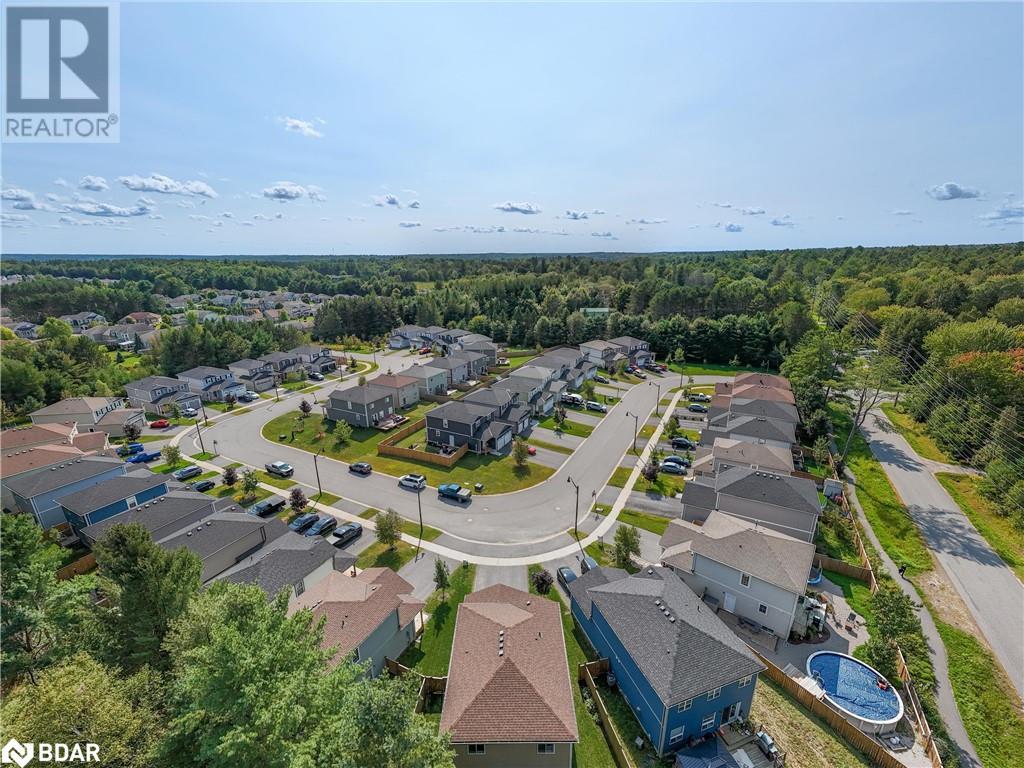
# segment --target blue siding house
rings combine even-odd
[[[691,739],[715,731],[721,724],[748,716],[758,675],[765,668],[748,648],[669,568],[651,567],[633,575],[619,569],[595,568],[569,584],[572,614],[600,656],[607,658],[618,687],[660,756],[685,747]]]
[[[125,474],[125,464],[119,459],[100,456],[86,456],[70,459],[64,464],[54,465],[43,471],[16,477],[4,483],[11,493],[16,508],[27,514],[31,514],[45,530],[65,522],[63,511],[57,499],[73,493],[83,491],[107,480]]]
[[[79,537],[84,528],[136,507],[168,492],[168,481],[167,476],[140,469],[125,475],[108,479],[98,485],[62,496],[57,499],[63,511],[64,518]]]

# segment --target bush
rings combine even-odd
[[[550,590],[553,584],[553,578],[550,572],[544,568],[531,574],[531,581],[534,588],[539,594],[546,595]]]

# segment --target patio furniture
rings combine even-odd
[[[856,635],[857,619],[857,615],[851,611],[844,622],[844,629],[852,634]]]

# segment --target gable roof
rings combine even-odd
[[[203,379],[207,377],[225,378],[231,375],[228,370],[211,366],[198,366],[191,369],[178,373],[177,376],[179,379],[183,377],[193,379]]]
[[[742,467],[733,467],[719,473],[717,478],[716,487],[719,494],[734,496],[758,502],[814,514],[821,513],[821,504],[815,483],[809,479],[750,469]]]
[[[111,478],[94,486],[58,497],[56,501],[70,511],[83,515],[87,514],[107,505],[153,488],[166,485],[169,476],[151,472],[147,469],[135,471],[123,476]]]
[[[752,372],[738,373],[734,378],[734,387],[752,384],[764,385],[789,390],[791,389],[791,385],[788,379],[784,377],[772,374]]]
[[[71,397],[33,411],[31,416],[44,415],[71,415],[87,413],[92,413],[107,407],[110,403],[122,399],[120,398],[92,397]]]
[[[591,576],[605,569],[593,569],[570,584],[570,592],[574,599],[583,592],[589,593],[590,606],[589,619],[595,606],[663,703],[672,706],[765,669],[742,640],[671,571],[661,567],[649,567],[633,576],[613,568],[611,574]]]
[[[431,361],[431,366],[438,369],[449,370],[466,366],[469,361],[465,359],[454,358],[452,355],[447,357],[435,358]]]
[[[75,446],[67,445],[41,445],[19,450],[3,449],[0,465],[0,477],[9,478],[34,469],[39,469],[63,462],[69,461],[84,455],[82,450]],[[103,435],[105,438],[105,433],[93,433]]]
[[[402,371],[403,375],[417,379],[417,380],[431,378],[440,375],[445,375],[445,370],[432,365],[422,365],[416,364]]]
[[[373,381],[374,386],[395,389],[401,389],[413,385],[419,386],[419,380],[402,374],[384,374],[376,377]]]
[[[281,536],[220,575],[219,579],[236,583],[257,585],[263,590],[269,599],[273,599],[282,589],[293,587],[326,562],[332,562],[332,569],[342,571],[351,567],[356,561],[355,556],[338,550],[322,537],[290,536]]]
[[[331,661],[336,664],[352,652],[396,610],[398,617],[397,631],[413,620],[424,604],[414,598],[412,585],[388,567],[366,568],[354,577],[345,572],[333,571],[324,579],[303,592],[289,610],[290,615],[302,609],[311,609],[315,620],[325,618],[323,647],[338,649]]]
[[[722,437],[716,437],[709,457],[724,462],[752,466],[784,473],[792,473],[795,469],[791,450],[783,447]]]
[[[13,478],[5,483],[13,492],[26,499],[67,486],[72,483],[90,479],[124,466],[120,459],[101,456],[75,456],[69,458],[67,462],[27,476]]]
[[[728,407],[732,414],[750,415],[778,420],[797,424],[800,420],[795,405],[783,401],[775,400],[741,398],[734,394]]]
[[[671,520],[659,542],[663,549],[662,562],[687,571],[692,570],[692,555],[697,554],[728,566],[793,593],[803,594],[815,553],[814,545],[720,512],[712,511],[701,527],[679,519]]]
[[[445,419],[463,424],[472,424],[476,419],[492,415],[494,410],[492,406],[459,400],[454,400],[445,403],[427,412],[426,417],[430,419]]]
[[[469,594],[458,608],[449,672],[440,726],[456,743],[533,742],[576,742],[578,734],[559,605],[550,600],[500,584]]]
[[[331,392],[329,396],[330,400],[346,401],[363,405],[378,401],[384,398],[393,396],[391,391],[371,384],[360,385],[346,389],[336,389]]]

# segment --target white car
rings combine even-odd
[[[423,490],[426,486],[426,480],[425,476],[418,474],[405,474],[399,479],[398,483],[401,487],[408,488],[415,490]]]

